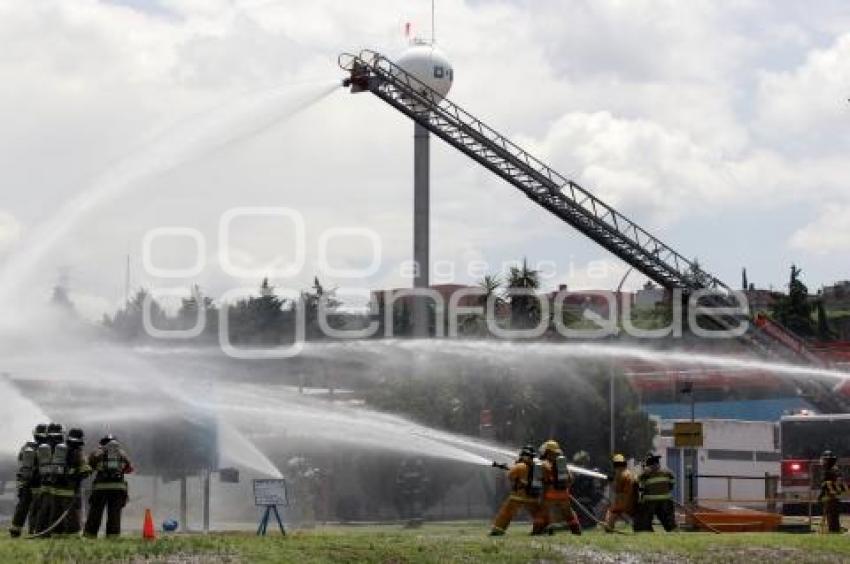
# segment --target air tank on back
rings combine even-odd
[[[409,48],[402,53],[395,62],[398,66],[435,91],[441,99],[447,95],[453,82],[453,68],[445,54],[436,45],[414,38]]]

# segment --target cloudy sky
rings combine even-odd
[[[236,207],[289,207],[304,216],[304,268],[272,281],[285,289],[305,286],[316,273],[330,286],[406,286],[402,262],[410,258],[412,193],[412,125],[371,95],[354,96],[330,85],[343,77],[336,65],[337,53],[371,47],[395,56],[404,49],[403,24],[411,20],[415,34],[430,35],[428,0],[289,1],[253,0],[0,0],[0,268],[20,268],[21,256],[34,259],[20,278],[40,296],[61,276],[66,277],[81,308],[93,315],[118,303],[123,295],[125,257],[130,254],[132,284],[176,289],[198,281],[214,295],[258,282],[252,276],[229,272],[222,263],[219,227],[223,214]],[[743,265],[759,287],[783,287],[792,261],[800,265],[811,288],[850,277],[850,11],[844,2],[757,1],[438,0],[437,40],[456,68],[451,98],[616,207],[735,287]],[[613,288],[624,271],[623,265],[461,155],[435,140],[432,151],[432,255],[440,264],[435,281],[473,282],[485,262],[492,272],[523,256],[546,271],[546,286]],[[289,222],[260,217],[234,220],[227,250],[229,262],[257,272],[296,257]],[[323,235],[332,227],[370,229],[382,242],[380,268],[365,281],[328,273],[320,262]],[[327,240],[327,260],[338,269],[366,268],[373,258],[368,238],[343,234]],[[152,228],[186,227],[203,235],[202,257],[191,238],[166,233],[152,244],[151,260],[160,268],[196,271],[177,278],[160,278],[144,268],[143,241]],[[626,285],[636,288],[643,280],[633,275]]]

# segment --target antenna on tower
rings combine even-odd
[[[432,0],[431,5],[432,3],[431,10],[431,24],[432,22],[431,31],[431,44],[434,45],[436,40],[435,25],[435,0]]]

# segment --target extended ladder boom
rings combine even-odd
[[[529,198],[566,222],[665,288],[698,289],[708,287],[726,288],[723,284],[631,220],[594,196],[575,182],[567,179],[462,108],[439,94],[380,54],[364,50],[359,56],[342,55],[339,65],[351,72],[350,82],[353,91],[368,90],[427,129],[524,192]]]
[[[354,92],[369,91],[520,190],[533,201],[570,225],[666,289],[680,288],[686,293],[702,289],[712,289],[716,291],[711,301],[720,306],[733,304],[735,300],[727,286],[622,214],[593,195],[575,182],[566,178],[456,104],[441,95],[381,54],[364,49],[359,55],[344,54],[339,57],[339,66],[350,73],[344,84]],[[805,357],[754,325],[749,333],[743,337],[754,349],[769,356],[800,359]],[[832,390],[821,382],[808,378],[797,380],[802,392],[810,398],[817,398],[824,411],[845,411],[848,406],[841,399],[829,397]],[[720,328],[729,328],[736,321],[731,318],[715,317],[709,319]]]

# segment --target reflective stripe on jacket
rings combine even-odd
[[[642,493],[641,497],[641,501],[653,501],[668,500],[672,499],[673,488],[675,484],[675,478],[672,473],[666,470],[659,470],[655,471],[646,471],[642,473],[639,479],[640,488]]]

